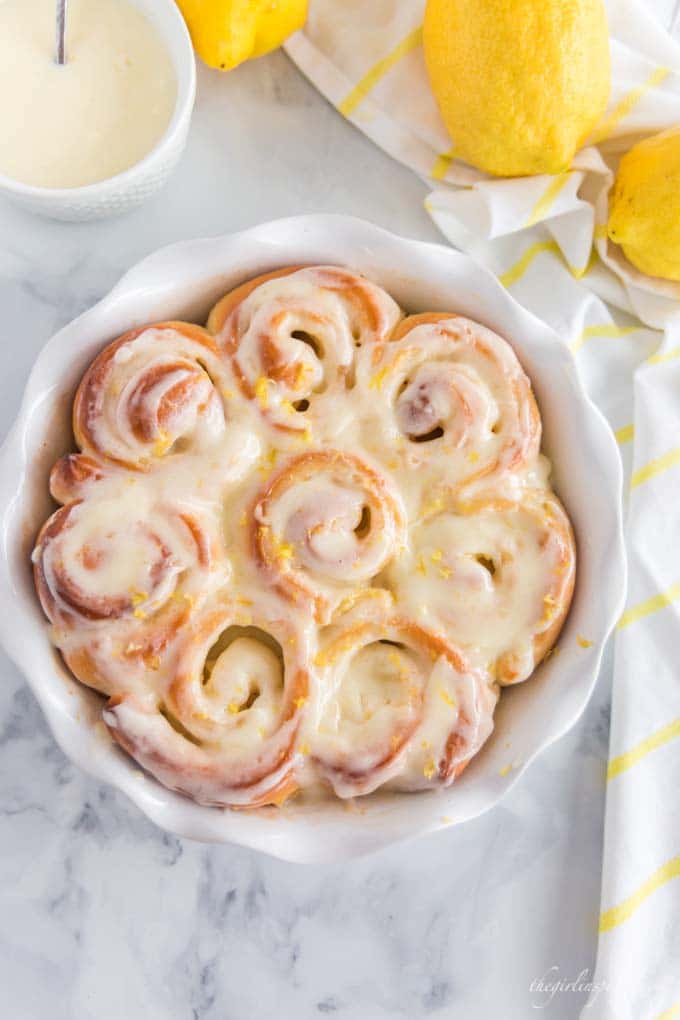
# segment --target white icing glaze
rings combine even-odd
[[[317,440],[352,426],[355,414],[342,398],[353,382],[355,353],[359,348],[381,342],[387,338],[400,317],[399,308],[388,294],[365,279],[337,267],[308,267],[285,276],[264,281],[224,317],[213,312],[218,341],[232,358],[237,383],[245,395],[255,401],[264,419],[279,432],[276,443],[280,447],[284,445],[287,433]]]
[[[352,455],[337,451],[307,454],[291,459],[269,487],[255,508],[257,550],[263,564],[269,568],[284,592],[302,605],[307,601],[313,602],[319,620],[327,620],[343,595],[370,581],[402,547],[405,538],[403,511],[398,493],[388,478],[364,461]]]
[[[171,58],[156,27],[133,4],[117,0],[69,0],[66,41],[66,65],[58,66],[54,61],[55,0],[1,0],[0,5],[0,117],[3,127],[0,137],[0,173],[27,184],[51,188],[71,188],[94,183],[124,171],[148,154],[169,125],[176,99],[177,85]]]
[[[81,388],[74,413],[76,435],[84,451],[97,453],[128,466],[147,468],[152,458],[161,457],[176,447],[193,451],[205,450],[220,440],[226,430],[225,413],[218,388],[225,387],[226,372],[209,339],[196,330],[196,336],[185,335],[172,328],[152,328],[118,344],[112,354],[106,350],[90,371],[88,383]]]
[[[497,483],[501,478],[523,471],[537,456],[540,443],[540,421],[529,383],[510,345],[485,327],[461,317],[417,316],[401,324],[393,341],[362,350],[358,358],[357,383],[367,428],[380,435],[382,448],[397,451],[402,466],[413,471],[424,467],[429,476],[458,490]]]
[[[506,665],[511,658],[516,666],[515,681],[528,678],[535,665],[534,642],[551,627],[573,584],[574,562],[570,552],[570,529],[564,512],[548,491],[528,489],[519,504],[501,500],[478,503],[456,514],[454,507],[444,508],[427,520],[413,526],[407,554],[391,562],[387,577],[408,613],[427,626],[445,630],[476,665],[496,674],[497,664]]]
[[[569,523],[548,485],[549,463],[539,454],[540,424],[528,381],[507,343],[481,326],[453,317],[403,321],[389,340],[401,313],[384,291],[346,271],[321,266],[271,278],[238,300],[224,299],[210,316],[217,340],[198,328],[169,322],[129,334],[106,349],[87,371],[75,402],[74,429],[82,453],[63,458],[52,473],[52,492],[66,504],[42,529],[33,556],[38,589],[58,646],[77,677],[112,697],[104,716],[116,739],[162,782],[205,803],[249,806],[280,801],[296,790],[330,786],[341,798],[365,794],[383,785],[404,791],[449,785],[491,733],[498,684],[526,678],[553,642],[572,593],[575,557]],[[292,407],[292,398],[309,401],[305,412]]]
[[[430,632],[394,615],[394,609],[379,599],[350,611],[347,628],[331,627],[328,638],[322,633],[320,650],[315,660],[320,673],[320,715],[311,741],[315,762],[341,798],[368,793],[386,783],[395,789],[412,790],[451,784],[459,767],[475,754],[491,731],[497,690],[488,686],[484,675],[471,669],[458,652]]]

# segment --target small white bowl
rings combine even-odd
[[[622,473],[617,445],[605,420],[585,394],[570,353],[551,330],[516,303],[491,274],[451,248],[404,239],[362,221],[340,216],[307,216],[272,222],[229,236],[186,242],[162,249],[133,268],[101,302],[60,331],[44,348],[30,376],[19,416],[0,453],[0,641],[28,679],[64,752],[86,771],[126,792],[148,817],[170,832],[200,840],[238,843],[293,861],[337,860],[372,851],[406,837],[427,833],[478,815],[494,806],[540,752],[572,727],[585,708],[597,678],[603,647],[622,610],[625,593],[625,565],[621,516]],[[333,262],[357,269],[386,288],[410,312],[433,310],[458,311],[495,329],[512,343],[534,386],[544,422],[544,447],[554,464],[553,481],[570,514],[578,543],[577,583],[572,608],[559,641],[560,652],[546,660],[529,681],[503,692],[492,737],[453,788],[434,793],[376,795],[358,801],[354,812],[336,799],[313,807],[291,803],[282,809],[247,813],[204,807],[164,788],[118,748],[100,723],[102,699],[73,679],[49,641],[48,628],[34,590],[29,557],[39,527],[53,508],[48,495],[48,472],[56,457],[73,447],[69,413],[73,394],[84,369],[107,342],[129,329],[157,320],[181,318],[202,323],[215,299],[244,280],[279,266]]]
[[[0,174],[0,195],[38,214],[65,221],[83,221],[121,213],[137,206],[161,187],[174,169],[184,151],[194,103],[196,83],[195,59],[191,40],[183,18],[174,0],[128,0],[155,26],[169,55],[176,75],[177,93],[175,107],[168,127],[153,149],[141,160],[123,172],[89,185],[72,188],[45,188],[24,184]]]

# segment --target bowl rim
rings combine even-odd
[[[239,251],[239,261],[256,260],[261,266],[300,262],[294,256],[277,252],[283,243],[297,249],[350,244],[358,251],[372,254],[382,247],[389,252],[389,265],[420,252],[422,259],[439,259],[467,274],[466,286],[478,286],[500,299],[510,332],[522,326],[548,345],[552,372],[566,372],[587,428],[592,431],[591,453],[594,449],[607,473],[606,509],[610,530],[597,558],[607,561],[608,595],[588,596],[599,608],[599,632],[592,632],[592,647],[581,653],[580,672],[588,677],[575,697],[570,694],[562,722],[545,731],[516,768],[493,778],[493,791],[469,797],[455,819],[409,808],[415,823],[408,827],[394,823],[391,834],[378,836],[352,816],[352,839],[343,840],[344,822],[329,820],[326,836],[317,844],[303,825],[294,832],[291,814],[280,810],[276,816],[205,807],[166,789],[108,741],[96,743],[92,731],[74,733],[55,675],[46,680],[32,671],[22,657],[26,646],[18,637],[18,614],[0,614],[0,643],[24,676],[45,713],[50,729],[66,756],[86,772],[126,793],[142,812],[163,829],[186,838],[248,846],[284,860],[308,863],[349,859],[471,819],[496,806],[542,752],[572,728],[588,704],[599,675],[604,648],[623,609],[627,589],[622,506],[623,473],[619,451],[610,426],[586,392],[571,352],[550,327],[523,308],[489,271],[450,246],[406,238],[352,216],[320,214],[279,219],[223,235],[180,242],[157,250],[130,268],[106,296],[56,333],[43,347],[28,378],[17,416],[0,449],[0,596],[15,594],[8,536],[12,526],[13,506],[27,486],[26,472],[39,443],[28,435],[34,414],[58,387],[58,380],[49,386],[39,376],[50,356],[69,342],[71,354],[78,355],[69,334],[88,320],[101,336],[100,320],[105,310],[114,311],[126,300],[139,301],[146,289],[162,288],[177,259],[198,259],[198,253],[221,253],[223,247]],[[37,625],[22,608],[24,628],[37,635]],[[234,270],[234,254],[228,256],[216,275]],[[386,794],[392,805],[409,795]],[[562,656],[554,670],[567,670]],[[371,817],[382,819],[380,805]],[[351,262],[339,253],[337,262]],[[243,276],[258,274],[249,267]],[[408,277],[419,283],[418,275]]]
[[[177,85],[177,93],[172,115],[163,133],[154,145],[143,157],[127,168],[113,175],[86,185],[71,187],[51,188],[27,184],[0,173],[0,192],[44,202],[78,199],[99,200],[112,192],[123,191],[130,182],[146,171],[172,143],[191,115],[195,98],[196,86],[196,65],[192,42],[185,20],[174,0],[154,0],[160,16],[166,19],[168,25],[183,48],[180,59],[172,59]],[[132,6],[136,6],[135,0],[127,0]]]

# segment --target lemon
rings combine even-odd
[[[621,160],[610,201],[608,233],[610,239],[621,246],[628,260],[645,274],[680,281],[680,127],[675,127],[639,142]]]
[[[196,51],[208,65],[223,70],[229,70],[246,60],[263,55],[280,46],[289,35],[303,26],[307,13],[307,0],[177,0],[185,19]]]
[[[602,0],[427,0],[424,27],[424,51],[432,89],[453,142],[455,156],[491,174],[509,176],[561,172],[568,168],[574,155],[605,110],[610,92],[610,57],[606,14]]]

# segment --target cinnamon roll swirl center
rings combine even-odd
[[[395,402],[395,413],[400,432],[413,442],[428,442],[445,437],[449,444],[457,448],[476,443],[480,445],[488,441],[501,416],[498,406],[492,395],[484,391],[484,386],[474,370],[442,361],[434,360],[420,366],[405,379]]]
[[[203,702],[212,720],[237,728],[247,727],[261,736],[269,729],[272,716],[280,706],[284,684],[284,660],[280,645],[266,632],[252,626],[244,627],[233,625],[224,630],[207,654],[202,675]]]
[[[411,720],[422,699],[422,671],[416,655],[402,644],[386,640],[377,640],[359,649],[346,665],[335,698],[327,707],[321,725],[333,730],[338,736],[347,740],[351,746],[356,746],[358,730],[371,730],[376,737],[387,736],[388,744],[393,731]]]

